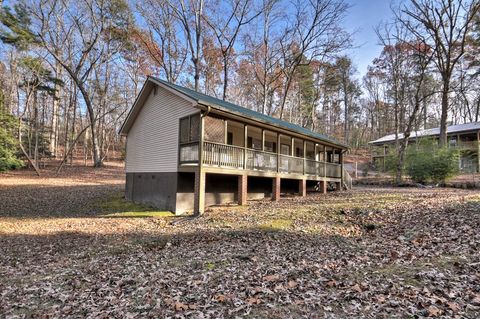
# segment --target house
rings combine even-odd
[[[343,158],[347,146],[328,137],[301,127],[153,77],[148,77],[120,131],[126,138],[126,198],[178,213],[190,211],[201,214],[206,206],[235,202],[244,205],[248,199],[271,197],[279,201],[281,193],[296,193],[305,196],[308,189],[326,192],[328,183],[334,188],[339,190],[352,184],[350,177],[343,167]]]
[[[459,167],[462,171],[467,173],[480,172],[480,122],[473,122],[471,123],[447,126],[448,147],[456,148],[460,150],[460,156]],[[381,167],[385,168],[385,159],[388,154],[388,149],[395,147],[395,134],[390,134],[368,143],[373,147],[372,152],[373,161],[376,167]],[[409,143],[414,143],[421,138],[427,137],[439,140],[440,128],[429,129],[412,132],[409,138]],[[397,136],[400,141],[404,138],[402,133]]]

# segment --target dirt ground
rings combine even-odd
[[[480,318],[480,192],[474,190],[358,187],[348,192],[310,195],[305,198],[285,198],[276,204],[267,200],[250,202],[248,207],[228,206],[212,208],[197,220],[184,217],[114,217],[110,214],[151,210],[124,201],[120,196],[125,183],[122,165],[111,163],[104,168],[69,167],[58,176],[49,170],[41,179],[27,170],[0,175],[0,318],[58,318],[149,318],[167,317],[222,318],[246,317],[255,318],[388,318],[439,317]]]

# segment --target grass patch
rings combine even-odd
[[[172,213],[164,211],[153,211],[149,212],[126,212],[116,213],[106,214],[101,217],[134,217],[138,218],[155,217],[172,217],[176,215]]]
[[[102,217],[124,217],[135,218],[158,217],[169,217],[176,216],[172,213],[167,211],[159,211],[151,206],[139,204],[125,199],[119,194],[105,201],[102,201],[99,206],[100,206]]]
[[[293,223],[293,220],[289,219],[274,219],[267,222],[266,222],[260,226],[261,229],[267,231],[275,231],[286,230],[292,227]]]
[[[223,268],[222,269],[229,266],[231,264],[226,260],[221,260],[217,261],[209,261],[204,264],[204,268],[208,271],[211,271],[219,268]]]

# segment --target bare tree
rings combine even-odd
[[[202,48],[203,23],[204,0],[186,0],[180,0],[176,1],[172,0],[168,0],[168,3],[183,27],[184,34],[190,51],[190,55],[194,70],[194,87],[195,91],[199,91],[200,68]]]
[[[279,116],[282,119],[284,115],[284,109],[295,72],[300,65],[308,65],[314,59],[320,60],[333,55],[346,48],[349,44],[349,36],[340,26],[340,22],[345,15],[348,8],[347,4],[341,0],[314,0],[306,2],[298,0],[293,5],[294,15],[293,20],[289,26],[286,36],[280,40],[283,63],[283,73],[285,78],[279,107],[280,111]]]
[[[414,71],[410,81],[413,93],[410,99],[410,102],[413,107],[408,118],[406,126],[403,132],[403,139],[399,142],[398,155],[396,166],[396,182],[400,183],[402,179],[405,159],[405,155],[411,133],[418,114],[423,104],[423,101],[436,92],[432,91],[428,92],[425,91],[425,82],[427,79],[430,65],[434,57],[433,51],[426,43],[419,41],[405,43],[410,46],[410,69]]]
[[[231,0],[223,2],[216,2],[214,8],[211,8],[211,11],[217,11],[217,14],[212,14],[204,17],[206,22],[212,31],[217,41],[221,51],[223,64],[223,82],[222,99],[226,101],[229,81],[229,68],[234,51],[234,46],[242,27],[248,24],[256,18],[261,12],[252,12],[253,0]],[[221,9],[225,10],[223,13]]]
[[[150,57],[161,69],[167,81],[175,83],[180,75],[184,70],[185,62],[187,58],[187,44],[184,45],[177,34],[177,19],[172,8],[166,0],[145,0],[137,3],[137,9],[140,14],[145,20],[147,31],[141,34],[136,37]]]
[[[273,96],[278,89],[281,75],[281,51],[279,45],[279,38],[283,37],[285,33],[284,28],[280,29],[278,25],[280,20],[286,16],[281,13],[280,0],[263,0],[261,14],[259,18],[261,22],[260,35],[256,33],[257,29],[251,30],[245,37],[245,45],[249,62],[253,67],[253,72],[256,80],[260,86],[261,90],[261,106],[259,110],[263,113],[270,115],[272,110]]]
[[[403,7],[402,12],[412,19],[400,19],[410,32],[433,48],[435,53],[435,63],[442,79],[442,104],[440,124],[440,145],[447,145],[447,120],[449,109],[449,95],[452,75],[458,62],[465,52],[465,46],[472,23],[474,17],[480,9],[480,2],[476,0],[410,0],[410,5]]]
[[[121,2],[111,2],[100,0],[86,0],[75,2],[51,0],[44,0],[29,7],[29,12],[37,24],[33,30],[41,45],[64,69],[72,79],[82,95],[88,114],[90,122],[91,136],[94,167],[98,167],[102,165],[101,155],[97,133],[97,114],[93,100],[92,92],[89,87],[92,72],[96,66],[107,62],[118,52],[121,42],[116,39],[121,28],[128,26],[128,17],[122,11]],[[73,46],[73,56],[66,56],[57,49],[66,45]],[[58,29],[54,27],[59,20],[63,25]]]

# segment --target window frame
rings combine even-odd
[[[194,143],[198,143],[200,140],[200,131],[201,127],[199,122],[198,126],[198,131],[196,139],[192,139],[192,118],[195,117],[200,117],[200,113],[195,113],[179,118],[179,126],[178,141],[179,145],[182,145]],[[183,142],[182,141],[182,128],[181,121],[188,119],[188,136],[187,141]],[[198,118],[199,121],[202,119]]]

